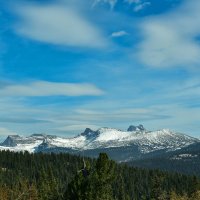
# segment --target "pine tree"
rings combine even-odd
[[[121,173],[120,172],[116,178],[117,179],[115,185],[117,193],[115,194],[115,198],[117,198],[117,200],[128,200],[130,199],[127,194],[125,187],[125,185],[123,177]]]
[[[92,187],[91,189],[92,181],[92,174],[90,174],[90,166],[88,162],[86,162],[86,167],[84,170],[86,170],[87,174],[87,175],[83,173],[83,167],[82,168],[82,169],[78,171],[76,175],[72,181],[68,186],[67,191],[66,191],[64,196],[65,196],[67,200],[92,200],[92,193],[91,195]]]
[[[73,181],[70,183],[66,192],[66,199],[73,200],[114,200],[112,187],[112,183],[114,179],[114,162],[109,160],[108,156],[106,154],[102,153],[98,157],[96,165],[93,171],[91,169],[88,176],[86,178],[83,173],[78,173],[75,177]]]
[[[99,156],[98,160],[97,158],[96,170],[94,174],[94,182],[96,194],[96,200],[112,200],[113,198],[112,183],[114,179],[114,162],[109,160],[109,159],[107,155],[108,154],[102,153]]]

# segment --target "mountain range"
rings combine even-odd
[[[85,131],[75,137],[71,138],[59,137],[54,135],[40,134],[33,134],[29,136],[9,135],[4,142],[0,143],[0,150],[21,151],[28,151],[32,153],[37,152],[43,152],[47,153],[52,152],[58,153],[59,152],[64,152],[83,155],[93,157],[97,157],[100,152],[106,152],[113,159],[119,162],[133,162],[131,161],[146,159],[154,157],[162,156],[171,152],[175,152],[195,144],[199,144],[200,140],[196,138],[180,133],[175,132],[165,129],[154,131],[150,131],[145,129],[143,125],[136,126],[130,125],[126,131],[121,130],[112,128],[101,128],[95,131],[90,129],[91,128],[86,128]]]

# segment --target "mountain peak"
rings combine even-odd
[[[9,135],[6,139],[1,145],[4,146],[13,147],[17,146],[16,140],[22,138],[18,135]]]
[[[91,133],[92,133],[96,132],[89,128],[86,128],[84,132],[80,134],[83,136],[86,136]]]
[[[132,125],[131,124],[127,130],[128,132],[137,131],[145,131],[146,130],[143,125],[139,124],[141,125],[136,126]]]

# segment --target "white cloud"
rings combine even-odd
[[[104,3],[108,3],[110,6],[110,7],[112,11],[114,7],[117,2],[117,0],[94,0],[93,7],[94,7],[98,4],[102,2]]]
[[[144,36],[143,41],[139,44],[138,49],[138,56],[141,61],[145,64],[149,66],[156,67],[172,67],[176,66],[183,67],[197,67],[200,63],[200,47],[199,43],[197,39],[200,35],[200,1],[196,0],[192,0],[190,1],[185,1],[183,6],[169,13],[158,16],[153,17],[146,20],[142,23],[140,27]]]
[[[151,5],[151,2],[147,1],[139,0],[124,0],[124,2],[129,4],[130,5],[134,4],[134,9],[132,9],[136,12],[140,12],[139,11],[144,9],[146,7]]]
[[[154,112],[160,112],[164,114],[162,115],[168,115],[172,117],[165,119],[160,119],[152,120],[149,125],[151,126],[154,124],[154,129],[157,128],[167,128],[178,131],[179,132],[186,133],[195,136],[199,136],[199,125],[198,120],[200,117],[200,108],[198,107],[193,107],[195,108],[190,107],[186,107],[176,104],[172,104],[168,105],[164,104],[162,104],[151,107],[156,111]],[[147,124],[149,123],[148,121]]]
[[[111,35],[111,37],[120,37],[128,35],[128,33],[127,32],[122,30],[123,31],[113,32]]]
[[[18,134],[17,133],[6,128],[2,127],[0,127],[0,136],[14,135]]]
[[[134,11],[137,12],[144,9],[146,7],[151,5],[151,3],[149,2],[144,2],[142,3],[141,3],[137,5],[134,7]]]
[[[141,3],[141,0],[125,0],[123,1],[129,4],[137,4]]]
[[[36,82],[27,83],[23,84],[9,85],[3,87],[0,91],[0,96],[85,96],[89,95],[94,96],[102,95],[103,91],[91,84],[87,84],[85,83],[81,84],[67,83],[49,82],[45,81],[34,81]]]
[[[21,19],[15,27],[15,31],[19,34],[38,41],[58,45],[69,46],[82,47],[97,48],[101,48],[107,46],[108,44],[101,31],[101,30],[89,21],[81,12],[77,10],[73,7],[66,4],[51,5],[29,4],[28,5],[18,6],[16,12]]]
[[[110,106],[107,110],[107,101],[105,106],[105,102],[106,101],[102,102],[95,103],[96,108],[93,109],[95,110],[91,110],[91,106],[89,105],[86,107],[82,109],[78,110],[70,116],[70,120],[71,119],[82,122],[92,122],[96,124],[103,124],[104,127],[106,125],[104,124],[115,123],[122,123],[132,121],[145,121],[163,118],[165,118],[168,116],[163,116],[162,113],[157,113],[153,110],[146,108],[148,109],[138,108],[134,108],[130,107],[126,109],[121,108],[120,104],[117,105],[119,106],[113,106],[111,109]]]

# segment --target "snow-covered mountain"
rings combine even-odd
[[[67,138],[43,134],[34,134],[27,137],[23,137],[18,135],[14,135],[8,136],[6,140],[0,145],[0,150],[7,149],[5,150],[18,151],[41,152],[65,152],[78,153],[83,152],[89,156],[97,156],[95,155],[102,151],[109,153],[113,159],[122,161],[129,160],[149,154],[153,153],[157,153],[161,151],[174,151],[182,148],[194,143],[199,142],[199,140],[184,134],[174,132],[166,129],[155,131],[149,131],[145,129],[142,125],[136,126],[131,125],[126,131],[110,128],[101,128],[95,131],[88,128],[82,133],[75,137],[71,138]]]

